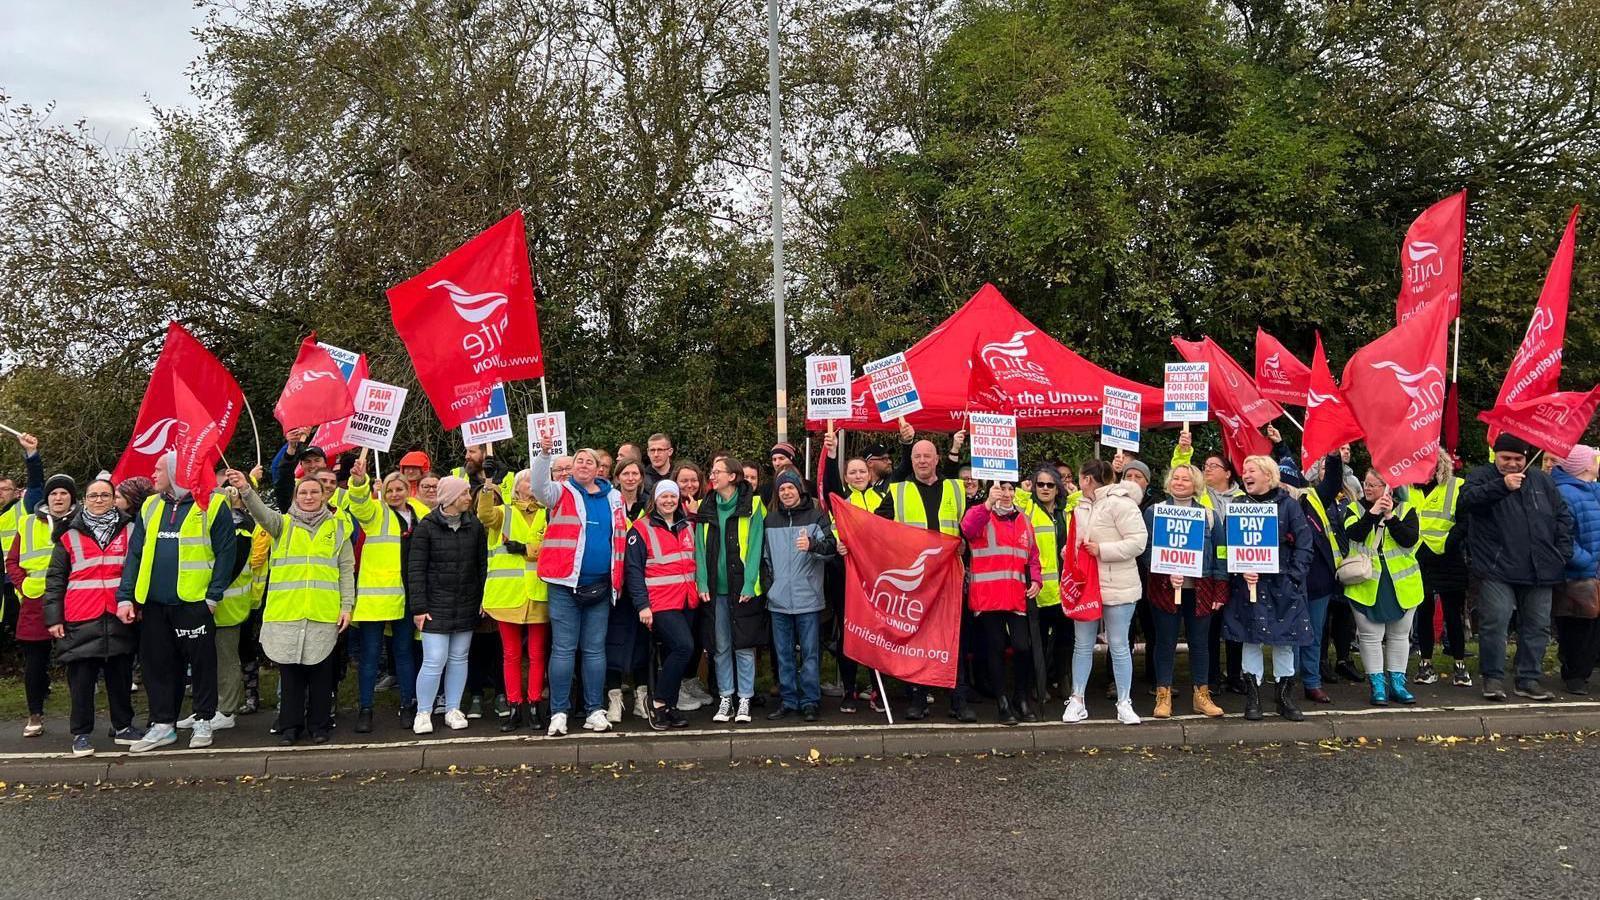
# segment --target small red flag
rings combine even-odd
[[[1362,438],[1365,434],[1351,412],[1348,402],[1333,377],[1318,332],[1316,339],[1310,375],[1302,450],[1302,469],[1307,472],[1318,459],[1346,444]]]
[[[328,423],[319,428],[310,440],[312,444],[322,449],[330,460],[346,452],[357,449],[359,445],[350,442],[348,438],[348,427],[353,417],[345,417]],[[369,372],[365,354],[359,354],[346,384],[353,402],[361,382],[369,378]]]
[[[1267,424],[1282,415],[1282,409],[1277,403],[1262,396],[1250,374],[1235,360],[1209,337],[1205,337],[1199,342],[1192,342],[1173,336],[1172,342],[1184,359],[1190,362],[1210,362],[1210,397],[1214,412],[1230,413],[1244,421],[1251,429]]]
[[[158,459],[175,445],[183,434],[206,423],[219,426],[218,447],[225,448],[231,439],[243,407],[243,393],[231,374],[214,355],[177,322],[171,322],[159,357],[154,368],[129,441],[113,472],[113,480],[118,482],[133,476],[150,476],[155,470]],[[179,411],[177,395],[172,385],[174,377],[181,377],[204,413],[189,408]]]
[[[1548,271],[1541,293],[1527,329],[1496,398],[1495,407],[1505,407],[1514,402],[1558,392],[1575,248],[1575,227],[1580,209],[1574,207],[1565,231]]]
[[[350,417],[354,414],[351,392],[337,363],[325,348],[317,344],[314,332],[303,341],[273,413],[286,432],[299,428],[315,426]]]
[[[1450,321],[1458,316],[1464,253],[1466,216],[1466,190],[1436,203],[1417,217],[1407,231],[1401,250],[1402,283],[1397,302],[1397,324],[1402,324],[1437,301],[1448,304]]]
[[[1355,353],[1345,367],[1340,384],[1354,416],[1364,432],[1374,467],[1390,487],[1423,483],[1431,476],[1437,458],[1446,396],[1447,341],[1450,309],[1445,303],[1431,305]]]
[[[1295,357],[1274,337],[1258,327],[1255,348],[1255,381],[1260,394],[1269,400],[1295,405],[1306,406],[1311,373],[1309,368]]]
[[[1511,403],[1479,414],[1479,419],[1498,430],[1512,434],[1558,457],[1567,457],[1588,427],[1600,403],[1600,386],[1586,392],[1560,392]]]

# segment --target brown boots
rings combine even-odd
[[[1208,717],[1220,717],[1224,715],[1223,710],[1211,699],[1209,686],[1195,686],[1193,693],[1193,707],[1196,712]]]
[[[1156,699],[1153,716],[1158,719],[1170,718],[1172,710],[1172,689],[1168,687],[1156,687]]]

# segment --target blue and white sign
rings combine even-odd
[[[1191,363],[1166,363],[1163,398],[1164,420],[1171,422],[1203,422],[1209,419],[1209,362]]]
[[[489,411],[483,416],[463,423],[461,429],[464,443],[469,446],[510,439],[513,435],[506,396],[503,384],[496,384],[493,389]]]
[[[1235,573],[1274,574],[1280,572],[1278,510],[1275,504],[1231,502],[1228,507],[1226,524],[1228,551],[1227,562],[1228,572]]]
[[[336,363],[345,381],[349,382],[352,378],[359,354],[318,341],[318,346],[324,349]]]
[[[869,383],[881,422],[887,423],[921,410],[923,406],[904,353],[897,353],[890,356],[864,364],[864,372],[869,378]]]
[[[1162,503],[1153,507],[1150,569],[1152,573],[1198,578],[1203,575],[1206,508],[1198,506],[1180,506]]]
[[[1137,452],[1140,444],[1142,396],[1138,393],[1105,385],[1103,389],[1103,400],[1100,443],[1105,446]]]
[[[1017,422],[1015,416],[972,412],[969,416],[969,439],[972,456],[972,474],[975,479],[1017,481],[1019,476]]]

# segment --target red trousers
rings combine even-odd
[[[538,702],[544,688],[550,631],[548,623],[521,624],[497,622],[502,648],[503,673],[507,700],[510,704],[533,703]],[[528,665],[526,674],[527,692],[523,690],[523,660],[524,646]]]

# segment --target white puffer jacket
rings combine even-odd
[[[1097,488],[1093,497],[1083,497],[1074,511],[1080,541],[1095,541],[1099,547],[1098,564],[1102,605],[1134,604],[1143,594],[1137,562],[1148,542],[1148,532],[1139,506],[1143,495],[1142,489],[1133,483],[1121,482]]]

